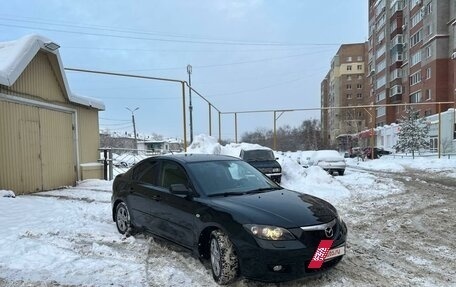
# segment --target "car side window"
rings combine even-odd
[[[144,162],[139,166],[136,167],[133,174],[133,179],[142,182],[154,185],[158,185],[159,167],[159,162],[154,160],[151,160]]]
[[[188,187],[189,185],[188,179],[186,174],[182,167],[175,163],[171,162],[164,162],[162,166],[161,181],[159,185],[167,189],[173,184],[183,184]]]

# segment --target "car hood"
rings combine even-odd
[[[266,160],[262,161],[248,161],[249,164],[258,169],[261,168],[281,168],[280,164],[275,160]]]
[[[336,217],[337,213],[334,207],[326,201],[310,195],[299,193],[285,189],[256,194],[235,196],[217,197],[211,199],[213,206],[223,209],[234,217],[240,224],[253,224],[272,225],[287,228],[293,228],[320,224],[328,222],[332,220]]]

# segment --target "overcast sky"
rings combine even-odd
[[[13,40],[29,34],[40,34],[59,44],[64,67],[127,73],[188,81],[187,65],[192,64],[192,86],[222,112],[235,112],[248,110],[318,108],[320,104],[320,84],[330,67],[330,61],[342,43],[366,42],[368,30],[367,0],[231,0],[194,0],[132,1],[16,0],[2,2],[0,13],[0,41]],[[67,76],[71,90],[79,95],[101,99],[106,106],[106,111],[100,113],[100,128],[121,131],[132,131],[131,114],[126,108],[139,108],[135,113],[138,133],[158,133],[167,137],[183,137],[181,88],[180,84],[69,72]],[[238,114],[238,135],[259,128],[273,129],[273,113]],[[193,128],[195,136],[209,131],[209,116],[208,105],[193,94]],[[319,118],[319,112],[289,112],[282,115],[277,122],[278,126],[298,126],[304,119]],[[234,139],[234,115],[222,115],[222,139]],[[212,109],[212,134],[218,137],[218,112]]]

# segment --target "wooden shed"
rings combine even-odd
[[[97,100],[72,94],[69,88],[58,50],[59,46],[48,39],[34,34],[14,41],[0,42],[0,189],[12,190],[17,194],[28,193],[75,185],[76,181],[92,177],[101,177],[102,168],[96,163],[99,156],[99,133],[98,112],[105,109],[103,103]],[[85,173],[84,166],[91,167]]]

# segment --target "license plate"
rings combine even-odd
[[[331,249],[329,250],[328,254],[325,259],[325,261],[335,257],[341,256],[345,254],[345,246],[342,246],[337,248]]]

